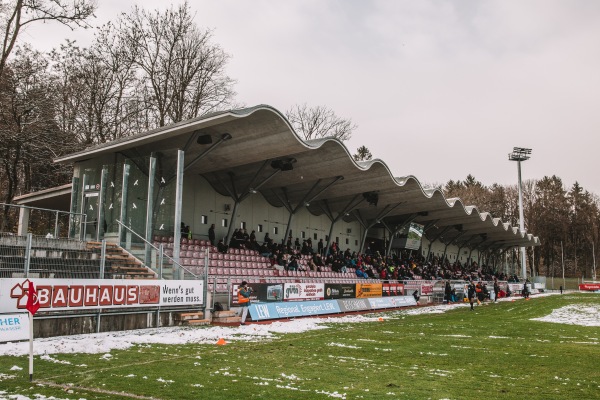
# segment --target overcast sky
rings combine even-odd
[[[366,145],[376,157],[386,161],[395,176],[415,175],[422,183],[443,183],[473,175],[485,184],[516,184],[517,164],[508,160],[508,154],[515,146],[533,148],[532,158],[523,164],[523,179],[541,179],[544,175],[561,177],[568,188],[577,180],[585,189],[600,195],[600,145],[600,0],[451,1],[267,0],[223,0],[215,1],[193,0],[198,26],[214,29],[214,38],[232,57],[227,69],[229,76],[237,80],[237,100],[246,105],[268,104],[283,112],[295,104],[326,105],[340,116],[352,119],[359,127],[347,145],[353,153],[359,145]],[[89,44],[91,32],[67,30],[55,24],[43,24],[28,30],[22,38],[42,50],[58,46],[65,38],[76,39],[81,45]],[[99,25],[129,10],[136,2],[129,0],[100,0],[94,25]],[[137,1],[147,9],[166,8],[165,0]]]

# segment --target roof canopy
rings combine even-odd
[[[446,199],[439,189],[424,189],[414,176],[394,177],[385,163],[379,159],[356,163],[343,143],[333,138],[304,141],[296,134],[284,116],[277,110],[269,106],[262,105],[256,107],[211,114],[96,146],[55,160],[57,162],[73,162],[117,152],[130,156],[142,155],[161,151],[162,165],[176,165],[175,149],[185,150],[185,175],[202,175],[220,194],[242,199],[259,191],[271,205],[293,210],[304,205],[312,213],[318,215],[325,213],[332,219],[357,220],[366,227],[385,226],[392,231],[408,222],[424,224],[427,238],[466,247],[497,248],[540,245],[538,238],[526,233],[472,206],[465,206],[459,198]]]

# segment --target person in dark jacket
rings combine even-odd
[[[212,246],[216,245],[215,244],[216,235],[215,234],[215,224],[211,224],[210,229],[209,227],[208,234],[209,240]]]
[[[500,289],[497,278],[494,279],[494,283],[493,290],[495,295],[494,300],[496,302],[499,296]]]
[[[451,302],[452,290],[449,281],[446,281],[445,286],[444,292],[445,294],[443,303],[449,304]]]
[[[476,294],[476,289],[475,284],[471,281],[468,286],[468,290],[467,290],[469,302],[470,303],[471,311],[475,310],[474,309],[474,302]]]

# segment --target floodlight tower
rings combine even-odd
[[[518,185],[519,207],[520,229],[521,234],[525,233],[524,224],[523,199],[522,192],[521,166],[521,162],[529,159],[532,151],[532,149],[516,147],[514,147],[513,152],[508,155],[510,161],[517,161],[518,167]],[[523,279],[527,279],[526,258],[525,247],[521,247],[521,255],[522,275]]]

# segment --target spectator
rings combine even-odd
[[[298,271],[299,267],[296,257],[292,256],[290,259],[290,261],[287,266],[287,270],[290,271]]]
[[[484,300],[484,296],[483,287],[481,281],[479,281],[475,286],[475,288],[477,300],[478,305],[480,305]]]
[[[494,295],[494,301],[496,302],[498,298],[500,293],[500,289],[497,278],[494,278],[494,283],[493,287]]]
[[[474,311],[474,301],[476,294],[476,287],[472,280],[471,282],[470,280],[467,291],[468,293],[468,297],[470,305],[470,310],[473,311]]]
[[[213,247],[215,244],[215,238],[216,240],[215,231],[215,224],[211,224],[211,225],[208,231],[208,237],[211,244]]]
[[[218,252],[225,254],[226,254],[228,249],[227,244],[226,246],[223,240],[224,239],[220,239],[217,245],[217,248]]]
[[[412,294],[416,302],[418,303],[420,298],[419,293],[418,289],[417,291],[416,289]]]
[[[245,325],[245,321],[247,316],[248,311],[248,307],[250,303],[250,296],[252,292],[252,288],[248,287],[246,281],[243,281],[238,289],[237,293],[238,297],[238,303],[242,308],[241,321],[241,325]]]
[[[451,302],[451,292],[452,290],[449,281],[446,281],[445,283],[444,294],[444,298],[443,303],[447,304]]]
[[[182,221],[181,226],[181,238],[183,238],[187,239],[191,238],[191,233],[189,225],[185,225]]]

